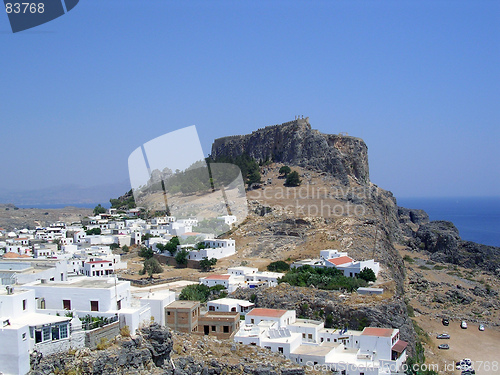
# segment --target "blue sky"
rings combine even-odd
[[[209,152],[212,139],[226,135],[245,134],[259,127],[290,121],[296,115],[309,116],[312,127],[326,133],[345,132],[364,139],[369,148],[371,181],[401,197],[424,196],[498,196],[500,183],[500,104],[500,1],[253,1],[82,0],[71,12],[47,24],[12,35],[6,14],[0,16],[0,110],[2,134],[0,152],[0,190],[33,189],[70,184],[89,186],[127,181],[127,158],[134,149],[154,138],[183,127],[196,124],[205,153]]]

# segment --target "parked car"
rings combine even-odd
[[[480,324],[478,328],[480,331],[484,331],[485,329],[484,325],[482,324]]]
[[[458,370],[462,370],[462,372],[467,371],[475,371],[473,370],[472,369],[472,363],[471,359],[465,358],[458,362],[456,362],[456,369]]]
[[[466,321],[462,320],[464,321],[461,321],[461,328],[463,329],[467,329],[467,325]]]
[[[442,323],[444,326],[448,326],[449,324],[449,319],[445,318],[443,318],[442,321]]]
[[[449,349],[449,345],[447,344],[441,344],[437,347],[440,349]]]
[[[450,339],[450,335],[445,333],[437,335],[437,339]]]

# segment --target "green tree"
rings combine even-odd
[[[86,234],[90,236],[91,235],[100,235],[101,233],[101,229],[99,228],[93,228],[91,229],[86,231]]]
[[[290,268],[289,264],[283,261],[277,261],[270,263],[267,267],[268,271],[275,272],[282,272],[290,270]]]
[[[373,282],[376,281],[376,276],[373,270],[369,268],[366,267],[362,269],[358,275],[357,273],[357,277],[364,280],[368,282],[373,281]]]
[[[129,248],[127,245],[123,245],[122,250],[124,253],[128,253],[130,249]]]
[[[103,213],[106,213],[106,208],[105,208],[99,204],[94,208],[93,212],[95,216],[96,215],[101,214]]]
[[[288,166],[282,166],[279,170],[279,174],[282,175],[284,175],[284,177],[288,177],[286,176],[291,172],[291,168]]]
[[[157,260],[153,258],[149,258],[144,261],[144,265],[143,270],[139,273],[143,275],[147,273],[151,279],[153,274],[162,273],[163,269],[160,264]]]
[[[295,186],[299,186],[301,183],[300,177],[297,171],[291,171],[287,176],[285,182],[285,186],[293,187]]]
[[[334,318],[332,314],[328,314],[325,319],[325,328],[333,328]]]
[[[179,238],[176,236],[175,236],[165,245],[164,250],[168,251],[171,255],[172,256],[174,256],[177,251],[177,247],[180,243]]]
[[[179,266],[186,266],[188,262],[188,257],[189,253],[187,250],[183,249],[176,253],[175,258],[176,261]]]
[[[217,259],[215,258],[208,259],[208,257],[204,257],[199,263],[201,268],[203,272],[209,272],[212,268],[212,267],[216,265],[217,261]]]
[[[153,257],[154,254],[153,250],[147,247],[141,247],[141,248],[138,253],[139,256],[145,258],[145,259],[149,259]]]
[[[208,286],[201,284],[193,284],[187,286],[183,288],[179,296],[179,300],[193,300],[197,301],[206,302],[210,294],[210,289]]]
[[[110,245],[110,249],[113,250],[118,249],[120,247],[119,244],[115,243],[113,243]]]

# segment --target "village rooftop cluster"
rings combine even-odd
[[[197,335],[210,335],[248,345],[255,345],[280,353],[300,365],[327,365],[347,375],[389,374],[399,371],[406,358],[406,343],[399,338],[399,330],[391,328],[366,328],[362,331],[326,328],[323,322],[297,318],[295,310],[284,310],[256,307],[253,302],[229,298],[219,298],[202,304],[198,301],[179,300],[179,293],[161,286],[141,288],[131,286],[131,282],[118,277],[117,273],[127,271],[127,263],[113,249],[138,245],[147,247],[159,253],[157,244],[167,245],[175,235],[181,240],[177,250],[187,249],[189,261],[196,262],[210,258],[221,259],[237,254],[235,240],[215,238],[213,234],[194,231],[199,224],[197,219],[189,218],[182,219],[166,216],[145,220],[137,217],[138,210],[130,210],[125,217],[111,210],[106,213],[86,218],[78,223],[57,222],[49,226],[8,232],[1,230],[0,243],[3,258],[0,262],[0,325],[0,372],[4,374],[26,374],[30,368],[30,353],[36,351],[46,355],[86,347],[95,348],[104,340],[112,340],[125,330],[133,336],[138,328],[155,322],[175,330]],[[211,274],[199,279],[200,284],[212,287],[219,285],[229,293],[239,288],[271,288],[276,286],[284,273],[261,271],[256,267],[236,266],[227,268],[226,274]],[[364,268],[370,268],[377,275],[381,266],[375,261],[355,261],[345,253],[334,250],[322,250],[319,259],[310,259],[296,262],[291,266],[335,267],[349,277],[354,277]],[[237,220],[233,215],[216,218],[230,227]],[[194,282],[181,280],[175,285],[182,287]],[[352,367],[342,368],[347,363]]]

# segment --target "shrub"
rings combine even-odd
[[[141,247],[141,248],[138,253],[139,256],[146,259],[149,259],[153,257],[154,253],[152,249],[145,247]]]
[[[199,262],[202,271],[207,272],[211,270],[213,266],[215,266],[217,262],[217,260],[218,259],[214,258],[209,259],[206,257]]]
[[[408,263],[413,263],[416,261],[413,258],[408,255],[405,255],[403,258],[404,261]]]
[[[286,166],[282,166],[279,170],[279,174],[284,175],[285,177],[291,172],[291,168],[290,167],[285,165]]]
[[[283,261],[277,261],[270,263],[267,267],[268,271],[277,272],[281,272],[290,270],[290,268],[289,264]]]
[[[366,268],[363,268],[357,276],[359,278],[364,280],[368,282],[373,281],[373,282],[376,281],[376,276],[373,270],[369,268],[365,267]]]
[[[193,300],[197,301],[206,302],[210,294],[210,289],[208,286],[201,284],[193,284],[187,286],[183,288],[179,296],[179,300]]]
[[[292,187],[299,186],[301,183],[300,177],[297,171],[291,171],[287,176],[285,182],[285,186]]]
[[[186,266],[188,262],[188,257],[189,253],[187,250],[183,249],[182,249],[175,255],[175,259],[178,265],[181,266]]]
[[[120,335],[124,337],[130,337],[131,335],[130,329],[128,325],[126,325],[120,328]]]
[[[108,338],[102,337],[99,342],[96,346],[96,349],[99,350],[104,350],[110,347],[111,346],[111,342],[107,339]]]
[[[144,265],[143,270],[139,273],[143,275],[147,273],[148,273],[149,277],[152,277],[153,274],[158,273],[162,273],[163,269],[157,260],[153,258],[149,258],[144,261]]]

